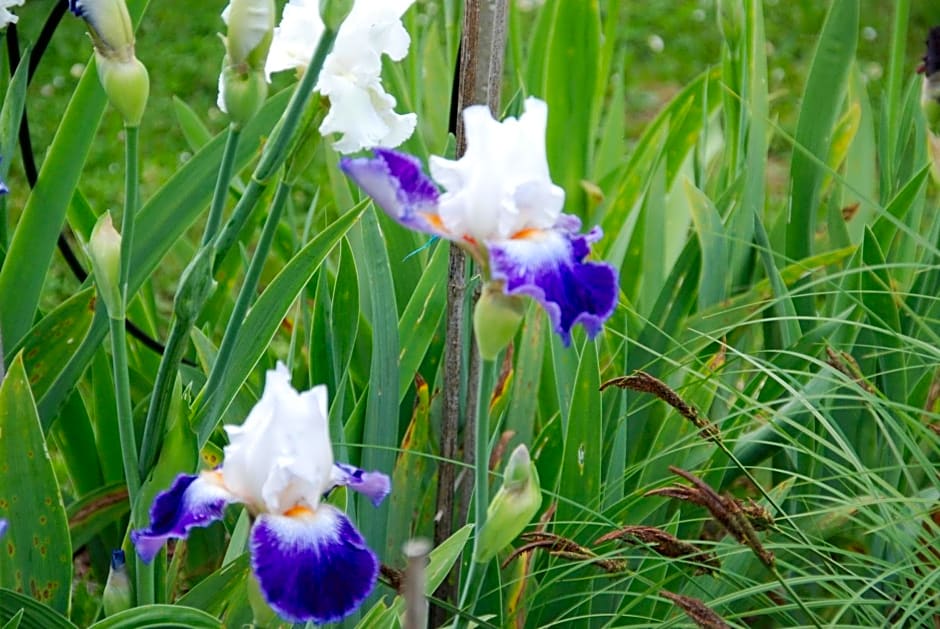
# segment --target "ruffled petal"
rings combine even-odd
[[[150,511],[150,525],[148,529],[131,531],[131,539],[140,557],[146,562],[151,561],[169,538],[185,538],[191,528],[207,526],[222,517],[226,505],[231,502],[238,502],[236,498],[221,485],[216,472],[208,472],[200,475],[192,475],[180,474],[169,489],[157,495]]]
[[[378,572],[378,560],[344,513],[329,505],[321,505],[315,512],[305,509],[297,509],[285,516],[263,514],[256,521],[251,533],[251,553],[253,569],[266,600],[279,615],[293,622],[311,621],[319,624],[338,621],[358,607],[374,588]]]
[[[342,169],[351,178],[374,200],[376,204],[392,218],[407,228],[452,239],[452,235],[443,228],[439,218],[437,206],[440,193],[429,177],[423,172],[420,162],[412,156],[392,150],[376,148],[374,158],[343,158],[340,163]]]
[[[368,472],[350,465],[342,463],[336,463],[333,467],[331,480],[335,486],[346,486],[353,490],[369,497],[374,506],[379,506],[391,490],[389,477],[381,472]]]
[[[587,234],[578,234],[573,231],[579,227],[579,220],[563,215],[555,230],[525,230],[511,239],[488,243],[491,279],[505,282],[505,292],[510,295],[527,295],[537,300],[546,310],[556,331],[566,345],[570,344],[572,327],[580,322],[591,337],[598,333],[615,308],[618,292],[617,276],[613,268],[606,263],[582,262],[590,249],[590,244],[601,237],[601,230],[596,227]]]

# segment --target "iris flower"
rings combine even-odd
[[[526,295],[535,299],[545,308],[558,335],[569,345],[572,326],[581,323],[590,336],[596,335],[615,308],[618,291],[616,271],[607,263],[584,262],[592,244],[602,236],[599,226],[580,234],[581,221],[575,216],[562,213],[565,191],[550,180],[544,139],[547,120],[547,104],[535,98],[525,100],[525,111],[519,118],[496,122],[485,106],[469,106],[463,113],[467,142],[466,154],[456,162],[435,156],[430,157],[430,178],[423,172],[420,161],[411,155],[385,149],[375,149],[373,158],[344,158],[340,166],[388,215],[409,229],[439,236],[459,244],[477,261],[489,286],[498,286],[507,297]]]
[[[402,115],[395,112],[396,99],[385,91],[381,81],[382,56],[387,55],[394,61],[400,61],[408,52],[410,38],[401,21],[402,16],[415,0],[355,0],[350,13],[341,24],[331,52],[326,58],[315,89],[330,100],[330,110],[319,129],[322,135],[337,133],[342,137],[333,145],[336,150],[347,153],[377,146],[394,147],[410,137],[416,127],[416,116],[412,113]],[[309,62],[324,30],[317,0],[290,0],[285,6],[280,24],[276,28],[265,68],[267,74],[284,70],[304,68]]]
[[[23,5],[24,0],[0,0],[0,29],[4,28],[11,23],[17,23],[18,17],[9,11],[9,7],[19,6]]]
[[[230,442],[225,448],[221,467],[195,475],[180,474],[170,488],[157,496],[151,508],[149,529],[133,531],[131,538],[142,560],[150,562],[169,538],[185,538],[191,528],[205,526],[221,518],[227,503],[243,502],[255,519],[250,534],[251,566],[266,600],[279,615],[293,622],[334,622],[352,612],[368,595],[376,584],[378,560],[344,512],[322,500],[333,488],[343,485],[367,495],[377,506],[391,490],[388,476],[334,463],[328,428],[326,387],[321,385],[301,393],[292,388],[288,369],[280,362],[275,370],[267,371],[264,393],[241,426],[225,426]]]

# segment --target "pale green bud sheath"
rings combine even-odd
[[[120,284],[121,252],[121,236],[114,228],[110,212],[105,212],[98,220],[92,231],[86,250],[91,262],[95,280],[99,294],[104,302],[110,317],[115,318],[123,317],[124,307]]]
[[[521,533],[537,513],[541,505],[541,493],[538,473],[525,445],[519,445],[512,454],[504,471],[503,485],[488,506],[486,521],[480,533],[479,543],[475,547],[474,560],[483,563],[487,562],[508,545]]]
[[[126,125],[133,127],[139,126],[149,97],[149,76],[145,66],[136,58],[133,27],[124,0],[69,0],[70,10],[85,21],[94,44],[96,65],[101,83],[111,103],[123,117]]]
[[[105,616],[110,616],[129,609],[132,604],[132,587],[127,573],[125,554],[123,550],[113,550],[110,570],[102,597],[103,608]]]
[[[506,295],[502,285],[496,282],[487,282],[483,287],[473,315],[474,329],[481,357],[485,360],[494,360],[500,351],[505,348],[512,339],[519,327],[525,312],[525,302],[522,297]]]
[[[268,85],[264,73],[264,67],[272,41],[275,21],[275,8],[273,0],[232,0],[221,16],[227,25],[227,34],[223,37],[226,51],[220,76],[218,105],[222,111],[228,114],[236,127],[241,127],[260,109],[267,97]]]

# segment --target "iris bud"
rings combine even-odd
[[[351,11],[353,4],[353,0],[319,0],[319,9],[322,21],[327,28],[334,31],[338,30],[341,24]]]
[[[197,252],[196,256],[185,269],[180,281],[180,287],[174,303],[174,314],[182,321],[194,321],[198,315],[215,286],[212,270],[214,259],[210,249],[202,248]]]
[[[130,608],[132,603],[131,596],[131,587],[125,563],[125,554],[123,550],[117,549],[112,552],[111,566],[103,594],[103,607],[105,616],[110,616]]]
[[[102,86],[111,104],[121,115],[128,126],[135,127],[140,125],[149,97],[149,76],[146,68],[136,57],[132,57],[127,61],[118,61],[96,53],[96,64]]]
[[[149,76],[145,67],[135,56],[133,27],[124,0],[70,0],[70,8],[74,14],[84,19],[94,44],[96,63],[101,83],[110,102],[120,113],[128,126],[139,126],[149,97]]]
[[[488,282],[484,285],[474,311],[474,331],[481,357],[486,360],[494,360],[498,354],[512,339],[519,327],[525,313],[525,302],[522,297],[506,295],[500,283]]]
[[[227,34],[223,38],[226,49],[219,85],[219,108],[228,113],[234,125],[241,126],[257,113],[267,97],[268,88],[264,73],[264,68],[273,37],[275,21],[275,8],[273,0],[232,0],[221,16],[227,25]]]
[[[520,445],[512,453],[504,471],[503,484],[488,506],[487,519],[479,534],[481,538],[475,549],[475,561],[483,563],[487,562],[516,538],[530,522],[541,506],[541,494],[538,473],[525,445]]]
[[[113,318],[122,318],[124,312],[123,299],[120,284],[121,252],[121,236],[115,229],[109,212],[105,212],[98,220],[92,231],[86,250],[92,265],[95,281],[98,287],[98,291],[105,304],[109,315]]]

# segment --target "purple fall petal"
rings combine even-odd
[[[572,326],[581,323],[591,338],[602,329],[604,321],[613,313],[618,295],[617,275],[612,267],[606,263],[582,262],[590,250],[590,243],[601,238],[601,230],[596,227],[587,234],[578,234],[569,228],[577,229],[579,222],[564,214],[559,223],[560,229],[534,232],[520,238],[488,243],[492,279],[505,282],[505,292],[510,295],[527,295],[537,300],[548,313],[554,329],[561,337],[565,345],[570,345]]]
[[[192,527],[204,527],[221,518],[227,503],[236,501],[234,497],[217,483],[212,482],[201,475],[179,474],[169,489],[157,495],[150,511],[150,525],[148,529],[131,531],[131,539],[140,557],[146,562],[150,562],[169,538],[185,538]]]
[[[391,490],[389,477],[381,472],[368,472],[350,465],[342,463],[335,463],[332,471],[331,480],[336,486],[346,486],[369,497],[374,506],[379,506]]]
[[[378,571],[378,561],[359,533],[344,514],[330,505],[321,504],[315,512],[304,510],[299,515],[285,516],[264,514],[259,517],[251,531],[251,553],[253,569],[266,600],[279,615],[293,622],[311,621],[320,624],[337,621],[356,609],[375,587]]]
[[[420,161],[413,156],[388,149],[375,148],[373,158],[343,158],[340,163],[341,169],[363,189],[374,200],[376,204],[392,218],[404,226],[417,231],[448,237],[438,219],[437,204],[440,191],[422,169]]]

